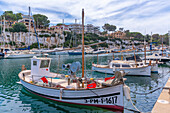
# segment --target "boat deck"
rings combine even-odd
[[[155,104],[153,110],[152,108],[152,113],[169,113],[170,111],[170,76],[169,78],[165,86],[164,86],[162,91],[156,103]]]

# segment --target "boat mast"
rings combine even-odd
[[[5,24],[6,20],[5,19],[5,15],[4,18],[4,22],[3,35],[4,42],[3,46],[5,47],[5,43],[6,39],[5,41],[6,36],[5,31]]]
[[[82,9],[82,78],[84,78],[84,9]],[[84,87],[83,85],[82,87]]]
[[[1,39],[2,37],[2,15],[1,17]],[[2,40],[1,42],[1,47],[2,45]]]
[[[28,47],[30,44],[30,27],[31,23],[30,14],[30,5],[29,7],[29,38]]]
[[[146,63],[146,47],[145,36],[144,39],[144,49],[145,61],[145,65]]]
[[[38,45],[38,49],[40,49],[40,46],[37,34],[35,25],[33,16],[31,12],[31,8],[30,10],[30,14],[32,18],[31,19],[33,23],[34,31],[35,32]]]
[[[163,36],[162,38],[162,57],[163,55]]]
[[[168,35],[169,41],[169,51],[170,49],[170,31],[168,31]]]

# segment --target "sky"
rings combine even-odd
[[[112,24],[117,26],[117,28],[124,28],[124,30],[129,30],[132,32],[140,32],[143,34],[156,34],[156,33],[163,34],[167,33],[170,29],[170,0],[0,0],[0,14],[1,14],[5,11],[12,11],[16,13],[20,12],[24,14],[28,14],[28,8],[30,5],[32,13],[33,14],[41,14],[46,15],[49,19],[51,24],[49,25],[55,25],[58,23],[62,23],[63,18],[65,23],[74,23],[76,18],[78,23],[81,23],[81,12],[83,7],[85,11],[85,24],[92,24],[96,26],[100,26],[100,27],[102,31],[102,26],[106,23]]]

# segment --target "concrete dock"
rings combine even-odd
[[[162,91],[159,97],[152,110],[152,113],[170,113],[170,76],[169,78],[165,86],[164,86]]]

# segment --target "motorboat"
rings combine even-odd
[[[165,62],[163,63],[170,61],[170,58],[165,56],[160,56],[159,53],[153,53],[152,55],[146,56],[146,60],[152,60],[156,61],[157,60],[161,62]]]
[[[131,57],[126,57],[126,61],[131,61],[131,62],[134,61],[135,62],[135,59],[136,59],[136,62],[140,62],[140,63],[143,62],[143,64],[145,63],[146,65],[151,65],[151,73],[158,73],[158,64],[162,63],[158,61],[154,61],[154,60],[142,60],[138,55],[132,56]],[[136,58],[135,58],[136,57]]]
[[[30,58],[34,56],[40,56],[42,55],[34,52],[26,51],[13,51],[10,53],[8,53],[4,55],[4,58],[7,59],[11,59],[24,58]]]
[[[57,51],[53,53],[56,55],[68,55],[68,51],[64,50],[64,48],[55,48],[51,51]]]
[[[114,60],[110,61],[107,65],[93,64],[92,65],[92,70],[95,71],[104,73],[115,74],[116,71],[120,71],[121,70],[125,71],[126,75],[130,75],[143,76],[151,76],[151,66],[147,65],[146,65],[142,62],[136,62],[136,64],[133,60],[132,62],[128,61],[117,60]]]

